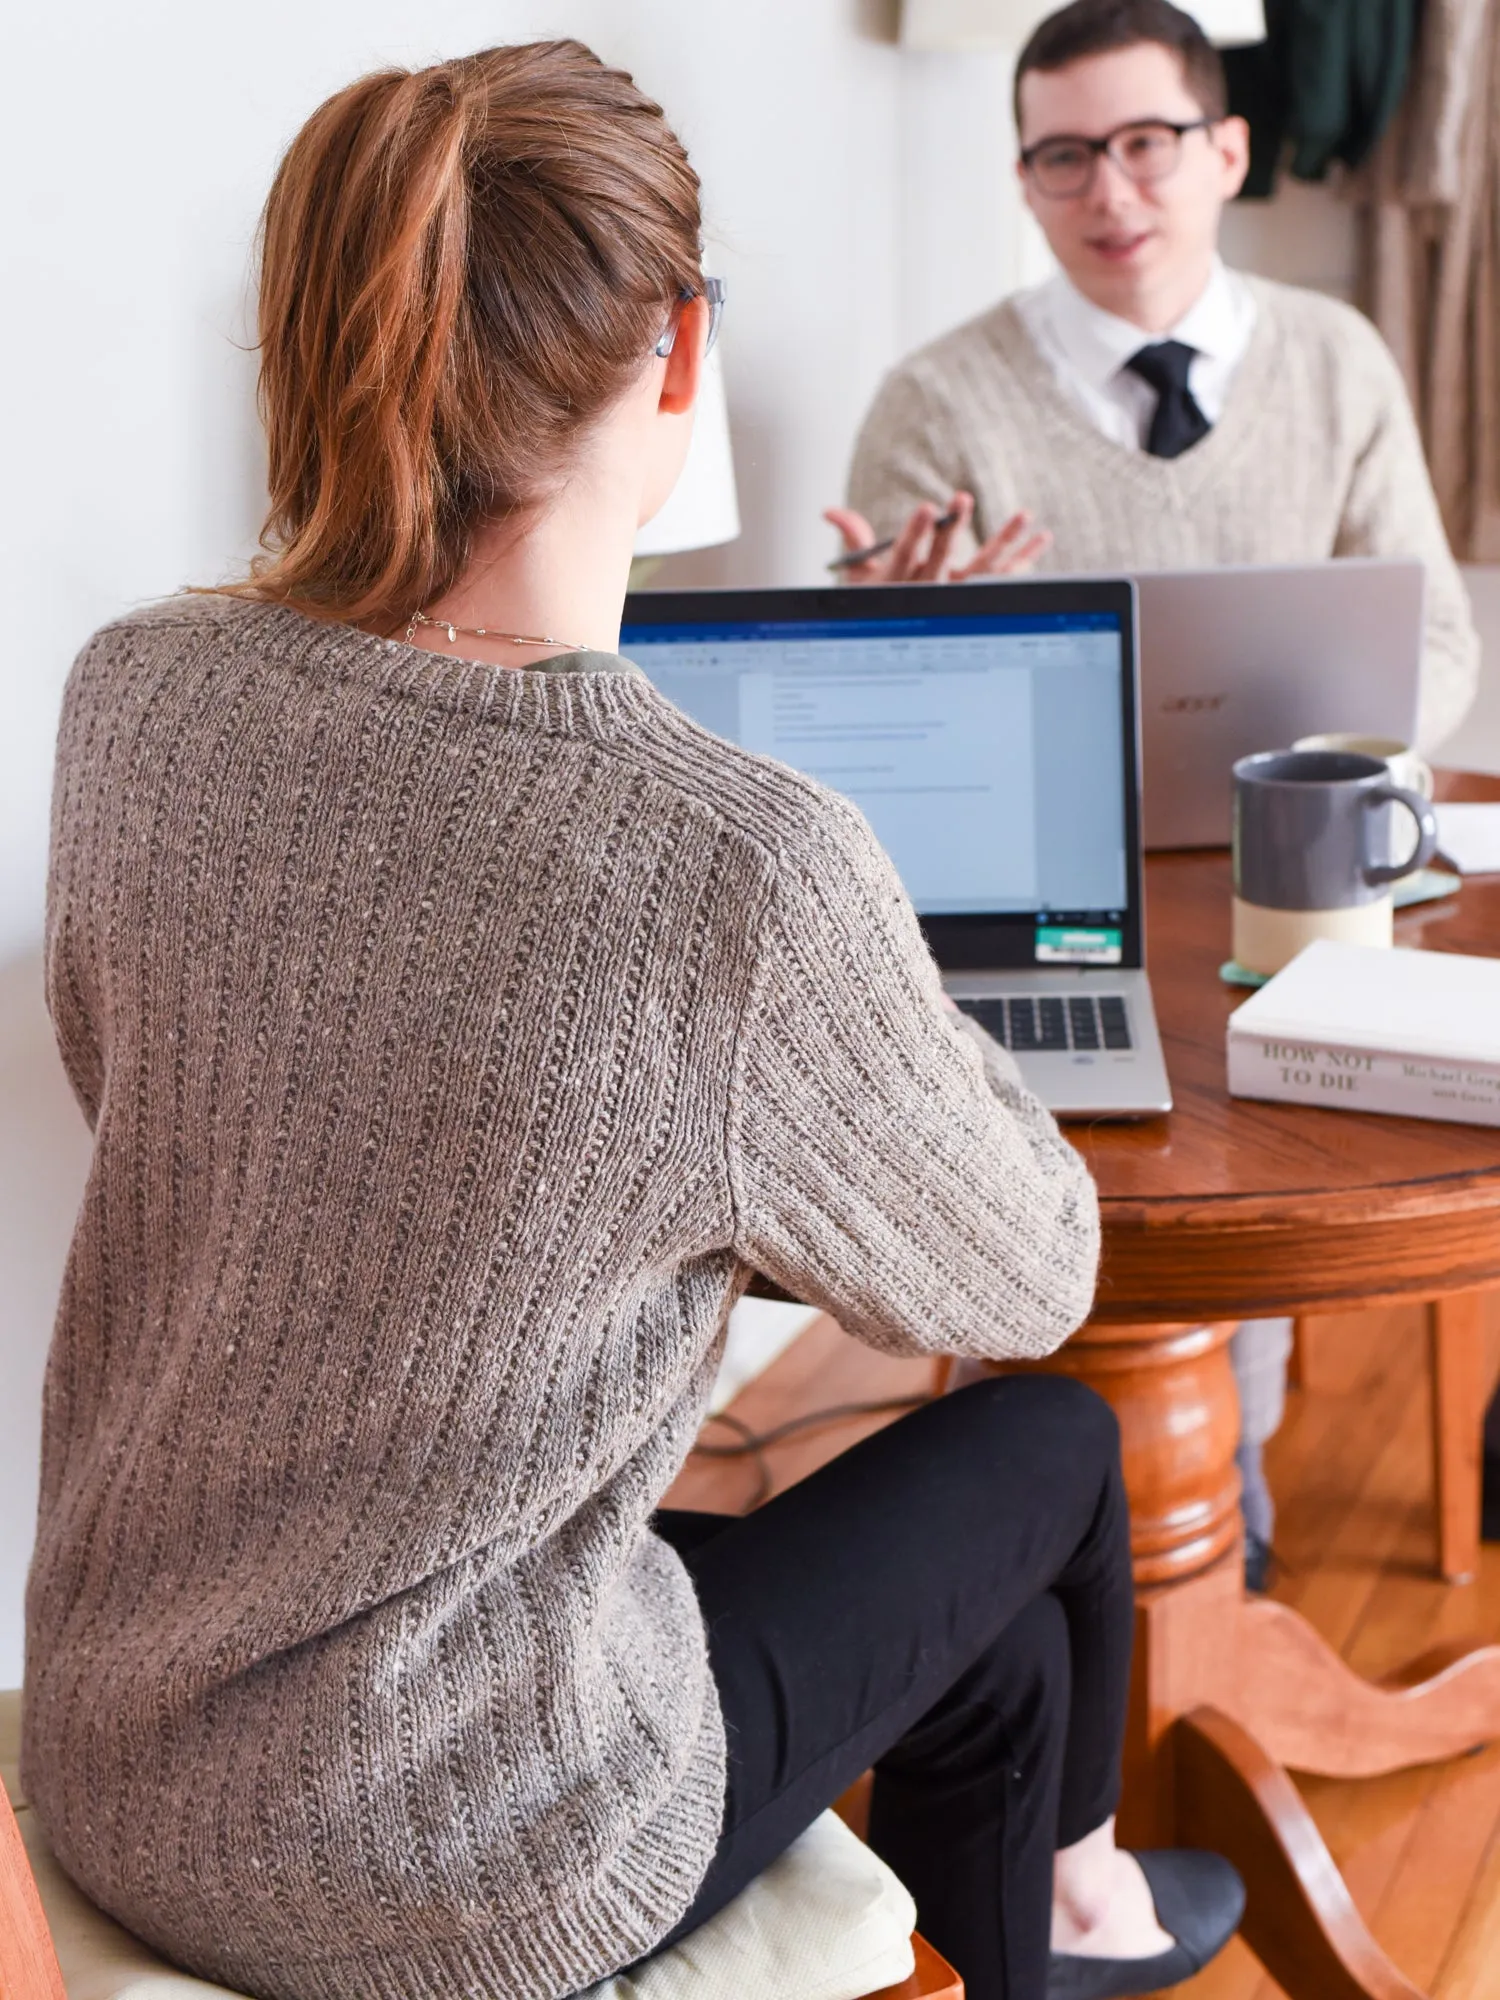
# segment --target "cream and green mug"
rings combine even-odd
[[[1385,764],[1393,784],[1428,799],[1434,796],[1434,775],[1431,767],[1412,747],[1394,738],[1348,733],[1331,733],[1301,737],[1291,747],[1298,751],[1340,751],[1373,757]],[[1410,849],[1410,824],[1398,807],[1388,806],[1378,818],[1383,828],[1384,840],[1378,832],[1373,834],[1374,845],[1387,863],[1394,863]]]

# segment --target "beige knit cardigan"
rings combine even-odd
[[[24,1778],[62,1864],[101,1906],[185,1967],[271,2000],[555,2000],[644,1952],[687,1908],[716,1844],[724,1778],[723,1731],[689,1576],[647,1526],[702,1420],[730,1304],[756,1268],[887,1351],[1042,1355],[1082,1320],[1094,1287],[1098,1215],[1089,1176],[1000,1049],[940,1011],[937,977],[897,878],[856,810],[808,780],[705,734],[618,657],[578,657],[542,671],[481,667],[219,596],[151,608],[100,633],[73,670],[60,730],[48,923],[48,991],[62,1053],[95,1139],[46,1378],[39,1536],[29,1592]]]
[[[849,481],[849,501],[887,534],[921,501],[941,502],[960,486],[976,494],[976,527],[983,536],[1024,506],[1055,536],[1043,571],[1112,571],[1207,566],[1223,563],[1299,563],[1334,556],[1395,556],[1421,559],[1427,570],[1427,618],[1417,739],[1428,748],[1450,737],[1472,702],[1478,679],[1479,644],[1466,594],[1447,542],[1402,376],[1376,330],[1354,309],[1309,291],[1248,277],[1257,305],[1256,326],[1219,421],[1201,443],[1173,461],[1154,458],[1104,437],[1060,387],[1013,305],[1005,303],[917,351],[885,379],[859,437]]]

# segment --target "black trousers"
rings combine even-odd
[[[868,1767],[876,1769],[869,1840],[913,1892],[923,1933],[962,1973],[970,2000],[1044,2000],[1054,1852],[1097,1828],[1116,1808],[1133,1627],[1128,1525],[1113,1413],[1090,1391],[1061,1377],[993,1378],[919,1409],[745,1518],[663,1512],[655,1526],[682,1554],[695,1579],[728,1736],[727,1804],[718,1850],[691,1909],[660,1950],[703,1923],[751,1881]]]

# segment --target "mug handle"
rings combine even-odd
[[[1366,864],[1363,871],[1366,882],[1372,885],[1387,884],[1403,878],[1426,866],[1436,853],[1439,836],[1437,820],[1431,803],[1416,791],[1391,783],[1362,795],[1366,809],[1388,803],[1404,805],[1416,821],[1418,837],[1413,851],[1404,862],[1397,864]]]

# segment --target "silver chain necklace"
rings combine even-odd
[[[572,652],[590,652],[593,648],[540,635],[525,635],[482,628],[465,627],[441,618],[434,618],[419,609],[411,614],[404,636],[406,643],[412,643],[419,625],[445,631],[450,644],[455,643],[459,635],[492,638],[519,646],[557,648]]]

